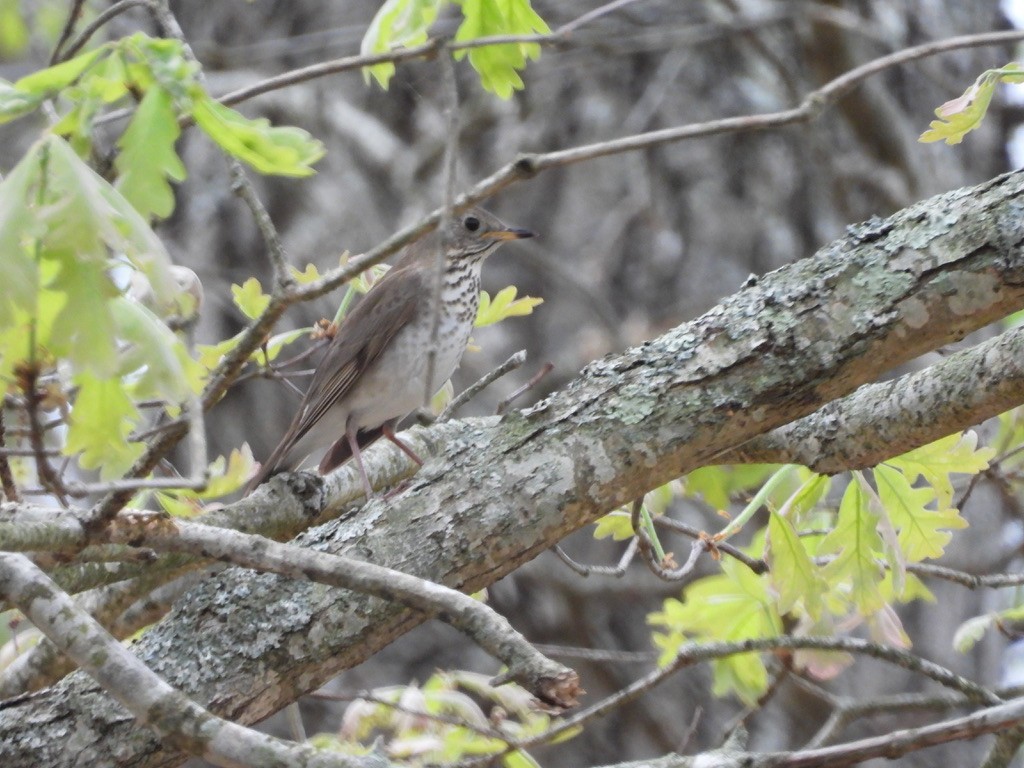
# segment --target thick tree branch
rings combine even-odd
[[[974,347],[954,353],[928,368],[890,381],[863,386],[851,395],[833,402],[809,416],[758,437],[738,449],[716,458],[723,464],[757,462],[802,464],[820,473],[829,474],[870,467],[886,459],[980,423],[1024,402],[1024,328],[1016,327]]]
[[[126,517],[117,528],[114,540],[166,552],[185,552],[201,558],[213,558],[263,572],[275,573],[292,578],[302,578],[371,595],[398,603],[444,621],[466,634],[507,667],[502,680],[517,682],[548,705],[563,708],[575,706],[579,688],[577,675],[574,671],[546,658],[528,643],[507,621],[488,606],[456,590],[371,563],[275,542],[264,537],[170,519],[166,516],[142,513],[133,522]]]
[[[247,765],[256,768],[275,768],[286,765],[332,768],[382,768],[388,764],[381,758],[350,758],[336,754],[320,752],[305,744],[290,744],[213,716],[163,681],[124,646],[113,638],[26,558],[19,554],[0,553],[0,592],[17,605],[37,627],[83,668],[142,723],[153,729],[167,743],[223,766]]]

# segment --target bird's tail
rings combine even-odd
[[[278,473],[295,470],[299,464],[289,453],[295,445],[293,430],[290,429],[257,473],[245,487],[244,496],[248,495],[257,487]],[[323,475],[342,465],[353,456],[346,436],[343,435],[328,449],[318,467],[318,471]],[[358,432],[356,439],[361,451],[383,436],[383,426],[378,428]]]
[[[293,425],[282,439],[254,477],[249,481],[244,490],[243,497],[248,495],[257,487],[278,473],[295,469],[294,461],[289,461],[289,454],[295,443]]]

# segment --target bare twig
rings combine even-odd
[[[656,651],[628,651],[586,648],[534,643],[534,647],[547,655],[561,658],[576,659],[594,662],[629,663],[650,664],[655,663],[659,655]]]
[[[38,372],[34,365],[24,367],[22,382],[26,413],[29,425],[29,439],[34,456],[38,475],[42,486],[52,493],[66,509],[68,505],[67,493],[59,477],[47,458],[43,432],[39,418],[39,409],[41,400],[37,387]]]
[[[681,646],[675,660],[668,665],[651,672],[597,703],[560,722],[546,731],[522,740],[519,748],[527,748],[549,742],[561,735],[574,730],[599,717],[637,698],[684,668],[700,662],[731,656],[739,653],[807,649],[851,652],[877,658],[922,674],[951,689],[962,693],[969,701],[993,706],[1001,704],[1002,700],[995,693],[964,678],[941,666],[906,651],[855,638],[840,638],[779,636],[781,637],[734,642],[688,643]],[[1016,718],[1024,718],[1024,699],[1013,702],[1018,707]],[[463,766],[483,765],[482,761],[464,761]],[[810,766],[814,763],[798,764]]]
[[[916,710],[920,711],[943,710],[967,706],[971,703],[961,694],[943,692],[938,694],[902,694],[859,701],[849,700],[829,695],[834,708],[828,719],[807,743],[804,748],[815,748],[825,745],[849,723],[861,717],[889,713],[902,714]],[[796,675],[793,679],[803,685],[803,679]]]
[[[498,404],[496,411],[496,415],[503,415],[510,405],[513,402],[524,394],[532,389],[549,373],[553,370],[554,366],[551,362],[545,362],[533,377],[523,385],[516,389],[511,394]]]
[[[17,502],[21,500],[8,459],[8,455],[14,455],[9,452],[16,449],[1,448],[0,453],[0,486],[6,499],[13,502]],[[6,446],[6,438],[4,412],[2,404],[0,404],[0,446]]]
[[[439,224],[440,235],[439,246],[434,257],[433,271],[430,289],[430,327],[423,398],[423,407],[428,407],[434,394],[433,382],[436,365],[442,308],[442,292],[444,287],[447,251],[453,245],[448,241],[449,223],[454,214],[453,201],[455,193],[457,148],[459,133],[459,119],[458,114],[459,98],[453,60],[446,55],[439,60],[442,71],[443,90],[445,94],[447,125],[443,167],[444,175],[443,208]]]
[[[725,541],[715,543],[714,548],[718,551],[727,554],[741,562],[757,574],[762,574],[768,571],[767,563],[760,559],[752,558],[741,550]],[[654,519],[655,524],[683,534],[693,539],[704,540],[708,535],[699,529],[663,515]]]
[[[152,5],[152,0],[120,0],[109,7],[100,12],[94,20],[88,24],[64,52],[60,54],[61,42],[57,45],[51,58],[51,65],[61,61],[70,59],[84,47],[95,33],[115,17],[135,7]],[[64,29],[68,34],[72,31],[70,26]],[[69,15],[69,25],[72,23]]]
[[[81,16],[82,10],[85,0],[72,0],[65,23],[49,60],[49,65],[52,66],[60,61],[60,54],[61,50],[73,34],[74,28]]]
[[[585,578],[593,575],[619,577],[623,576],[636,554],[638,546],[638,537],[634,536],[630,540],[619,561],[616,566],[604,566],[588,565],[580,563],[567,554],[558,543],[552,549],[559,558],[572,570],[579,575]]]
[[[230,157],[229,166],[232,183],[231,190],[244,201],[251,213],[267,249],[267,254],[273,270],[275,290],[284,294],[297,284],[289,269],[287,258],[277,230],[271,219],[268,211],[259,198],[240,161]]]
[[[398,49],[379,54],[350,56],[296,69],[236,90],[223,95],[217,100],[226,105],[233,105],[262,94],[329,75],[383,63],[396,63],[407,60],[433,57],[443,45],[443,40],[433,39],[421,45]]]
[[[482,377],[453,398],[433,423],[443,423],[449,420],[456,410],[476,396],[476,395],[495,381],[510,372],[522,366],[526,359],[526,350],[520,350],[512,355],[500,365]]]
[[[581,26],[597,19],[623,7],[637,2],[637,0],[614,0],[596,8],[561,26],[556,31],[556,35],[560,37],[569,35]]]

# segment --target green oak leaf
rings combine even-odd
[[[241,285],[232,284],[231,289],[235,304],[248,319],[257,319],[265,310],[270,302],[270,296],[262,291],[262,286],[256,278],[250,278]]]
[[[884,462],[903,471],[910,483],[915,483],[920,476],[936,490],[938,507],[947,508],[952,504],[953,492],[951,474],[975,475],[988,469],[990,460],[995,456],[995,449],[987,447],[978,448],[978,438],[975,432],[969,430],[963,433],[957,433]]]
[[[880,588],[884,573],[876,560],[883,548],[883,542],[877,530],[879,518],[870,508],[870,501],[859,483],[855,480],[849,483],[841,501],[835,528],[820,542],[818,555],[836,554],[836,558],[826,565],[822,573],[829,585],[840,585],[849,590],[849,597],[861,613],[867,615],[879,610],[886,604]]]
[[[410,47],[421,44],[426,41],[428,28],[434,23],[440,8],[446,0],[386,0],[374,16],[361,42],[360,51],[363,56],[378,53],[383,53],[398,47]],[[382,88],[387,89],[389,82],[395,71],[395,64],[388,62],[364,68],[364,78],[373,77]]]
[[[941,557],[952,536],[949,529],[965,528],[967,524],[956,509],[934,510],[926,507],[936,499],[936,490],[932,487],[914,488],[903,472],[883,464],[873,470],[879,495],[891,521],[898,530],[898,542],[906,560],[910,562],[919,562],[925,559]]]
[[[774,512],[769,517],[769,532],[766,541],[765,558],[769,566],[771,582],[778,595],[778,612],[789,614],[800,602],[810,618],[815,621],[821,616],[823,608],[823,595],[829,587],[812,561],[802,541],[788,519]]]
[[[126,439],[140,418],[138,411],[117,379],[100,379],[84,371],[75,376],[78,393],[71,411],[66,442],[62,451],[67,455],[79,454],[79,462],[84,469],[99,468],[101,479],[106,481],[122,476],[142,453],[145,446],[141,443],[130,442]]]
[[[247,163],[261,173],[299,177],[308,176],[314,173],[312,165],[324,155],[325,149],[322,144],[301,128],[273,126],[265,119],[249,119],[238,112],[217,102],[203,92],[194,96],[192,115],[197,125],[227,153]]]
[[[186,170],[173,146],[180,135],[175,111],[170,94],[158,86],[148,91],[137,108],[127,128],[116,144],[120,151],[115,161],[118,177],[114,187],[145,217],[168,218],[174,209],[174,193],[169,181],[184,181]]]
[[[546,34],[550,32],[550,28],[534,10],[528,0],[460,0],[464,18],[455,35],[455,42],[469,41],[485,37],[503,35],[527,35],[535,33]],[[527,60],[540,58],[540,46],[534,43],[509,43],[460,50],[455,52],[455,59],[469,58],[471,64],[480,76],[483,87],[503,99],[509,99],[513,92],[524,87],[519,71],[524,68]]]

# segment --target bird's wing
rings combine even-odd
[[[346,396],[357,382],[361,372],[378,359],[391,340],[414,316],[419,292],[427,289],[421,269],[413,264],[398,268],[393,268],[356,306],[346,317],[317,368],[311,383],[289,428],[259,472],[247,485],[246,494],[277,472],[287,468],[284,463],[290,450],[323,416],[335,402]]]
[[[292,440],[297,442],[337,402],[349,394],[363,372],[379,358],[396,334],[410,322],[415,314],[418,295],[425,287],[420,268],[410,267],[390,271],[385,277],[346,317],[316,371],[296,417],[295,430]]]

